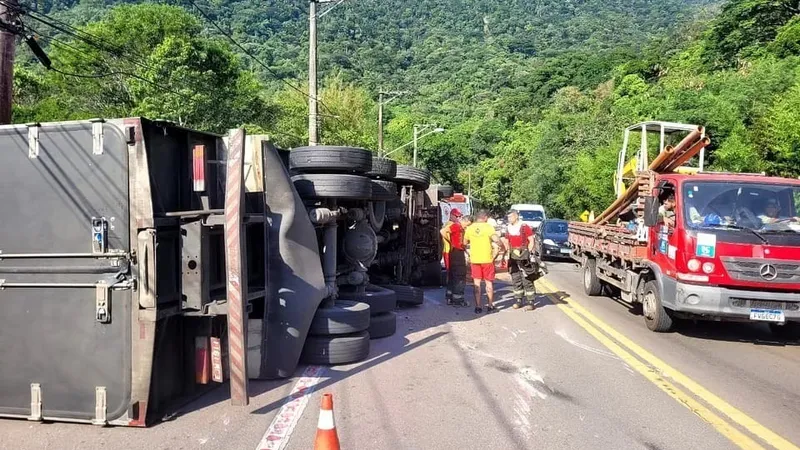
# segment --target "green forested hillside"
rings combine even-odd
[[[800,25],[796,2],[772,0],[693,1],[497,0],[347,0],[320,19],[319,45],[324,142],[376,147],[376,95],[379,88],[409,92],[387,108],[386,149],[391,149],[410,141],[413,123],[439,123],[448,131],[423,140],[421,159],[443,180],[462,185],[471,177],[473,192],[492,206],[501,207],[513,201],[544,202],[555,214],[574,215],[586,208],[600,209],[611,196],[611,177],[624,126],[647,118],[707,124],[714,141],[712,159],[716,167],[797,175],[800,137],[800,91],[797,55],[800,51]],[[59,1],[26,4],[35,11],[23,20],[37,33],[59,72],[45,71],[23,50],[17,70],[15,122],[137,114],[180,121],[191,126],[215,130],[246,124],[253,130],[270,132],[284,146],[300,145],[306,138],[305,68],[307,61],[307,3],[300,1],[215,0],[167,5]],[[197,11],[198,6],[260,61],[247,58]],[[84,28],[94,39],[88,43],[61,27],[50,19]]]

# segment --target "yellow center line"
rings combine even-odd
[[[675,400],[683,405],[706,422],[713,426],[716,430],[742,449],[764,449],[760,445],[703,405],[662,377],[659,373],[647,366],[599,331],[580,316],[568,305],[556,303],[559,308],[569,317],[588,332],[631,367],[642,375]]]
[[[565,294],[557,297],[551,296],[558,306],[568,305],[578,312],[597,327],[657,370],[664,376],[670,378],[747,430],[771,446],[781,450],[800,450],[800,448],[758,422],[691,379],[623,335]],[[540,279],[543,286],[554,292],[560,291],[548,280]]]

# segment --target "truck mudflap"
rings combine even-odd
[[[294,186],[277,150],[267,142],[263,149],[264,173],[268,184],[265,188],[265,200],[268,208],[269,232],[269,267],[267,324],[263,343],[266,355],[262,359],[261,378],[279,378],[293,376],[313,317],[326,292],[316,234],[305,207]]]
[[[0,231],[0,340],[3,344],[0,361],[0,416],[21,417],[33,420],[60,420],[105,424],[128,415],[130,402],[132,289],[128,189],[128,158],[126,141],[121,129],[99,120],[0,127],[0,207],[4,223]]]

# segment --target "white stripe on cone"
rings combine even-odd
[[[329,410],[321,410],[319,416],[318,429],[323,430],[331,430],[335,429],[334,418],[333,411]]]

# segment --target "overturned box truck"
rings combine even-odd
[[[137,426],[154,422],[178,402],[196,396],[228,379],[233,404],[247,404],[247,378],[291,377],[299,362],[330,364],[353,362],[368,356],[370,339],[395,333],[395,303],[422,304],[422,290],[410,285],[423,283],[439,259],[437,195],[429,196],[430,175],[424,170],[399,165],[359,148],[321,146],[280,151],[265,136],[246,136],[242,129],[223,136],[189,130],[168,122],[130,118],[0,126],[0,208],[4,211],[0,245],[0,407],[1,417]]]

